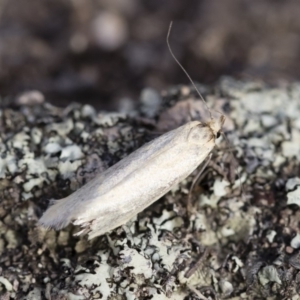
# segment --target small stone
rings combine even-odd
[[[84,118],[88,117],[92,119],[92,118],[96,116],[96,112],[95,108],[90,105],[87,104],[83,106],[81,110],[81,114],[83,118]]]
[[[286,181],[286,187],[285,185],[286,191],[290,191],[295,189],[296,186],[300,185],[300,179],[299,177],[296,177],[288,179],[287,183]]]
[[[291,240],[291,244],[290,244],[292,248],[297,249],[299,249],[300,247],[300,235],[298,232],[295,237]]]
[[[61,160],[66,161],[64,160],[72,161],[80,159],[83,157],[83,154],[80,147],[77,145],[69,145],[71,146],[67,146],[63,148],[62,147],[62,151],[60,157]]]
[[[277,233],[277,232],[273,230],[269,230],[271,231],[268,231],[267,236],[266,236],[268,241],[270,242],[268,243],[273,243],[275,237]]]
[[[278,284],[282,284],[282,282],[279,277],[279,275],[276,268],[273,266],[266,266],[259,271],[258,275],[260,283],[264,286],[268,284],[270,282],[277,282]]]
[[[224,280],[220,280],[219,285],[223,295],[226,297],[230,296],[230,295],[233,291],[233,285],[228,281]]]
[[[295,204],[299,206],[300,208],[300,186],[298,186],[295,191],[294,191],[287,193],[287,197],[288,199],[287,203],[288,205]]]
[[[264,115],[261,117],[262,123],[262,124],[265,128],[269,128],[275,126],[278,122],[278,121],[274,116],[270,115]]]
[[[28,91],[21,94],[17,97],[16,102],[19,105],[27,105],[31,106],[44,103],[45,99],[44,95],[39,91],[35,90],[31,90],[33,91]]]
[[[159,94],[155,89],[151,88],[146,88],[142,90],[142,91],[140,99],[141,103],[141,112],[145,114],[146,116],[150,118],[154,118],[157,114],[161,106],[162,100],[161,96]]]
[[[218,197],[222,197],[226,195],[227,193],[226,186],[227,188],[230,184],[229,182],[223,179],[222,180],[218,179],[216,179],[214,183],[213,189],[214,193],[214,195]]]
[[[7,279],[2,276],[0,276],[0,283],[4,285],[6,290],[8,291],[12,291],[13,290],[13,286],[12,285]]]
[[[128,35],[128,31],[127,24],[126,20],[120,15],[114,12],[103,11],[94,19],[92,23],[91,30],[92,34],[97,45],[106,50],[111,51],[115,50],[122,46],[126,40]]]

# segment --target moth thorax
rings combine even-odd
[[[221,130],[225,121],[225,119],[224,115],[222,115],[217,119],[212,119],[208,122],[207,123],[208,127],[209,126],[212,131],[214,135],[214,136],[218,136],[218,134]]]
[[[190,123],[192,123],[188,133],[188,142],[190,143],[197,144],[198,146],[199,142],[201,143],[207,143],[214,138],[213,132],[207,124],[196,121],[192,122]]]

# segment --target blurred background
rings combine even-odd
[[[37,89],[44,93],[47,100],[57,105],[64,106],[73,101],[92,104],[99,109],[114,110],[120,106],[122,99],[138,99],[141,91],[145,86],[161,90],[175,84],[189,82],[181,70],[172,59],[166,45],[166,38],[170,20],[174,21],[173,28],[170,39],[173,51],[195,81],[207,84],[216,82],[221,76],[226,75],[247,79],[262,79],[272,84],[278,81],[299,80],[300,74],[300,6],[297,1],[255,0],[248,1],[234,0],[221,1],[211,0],[150,0],[146,1],[134,0],[43,0],[0,0],[0,96],[5,97],[13,97],[23,91]]]

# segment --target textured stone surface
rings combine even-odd
[[[195,298],[220,299],[287,298],[298,299],[300,259],[298,253],[300,247],[299,212],[300,194],[299,190],[300,122],[300,85],[292,84],[270,88],[259,82],[241,82],[226,77],[212,88],[202,88],[209,106],[224,113],[227,119],[223,127],[230,144],[220,137],[212,159],[193,191],[191,210],[187,210],[188,191],[195,173],[164,197],[136,217],[127,225],[90,241],[85,237],[77,238],[72,236],[78,229],[72,225],[58,232],[45,230],[37,226],[37,221],[51,200],[64,197],[165,129],[171,129],[193,118],[208,119],[203,104],[189,87],[174,87],[162,93],[162,100],[151,106],[145,97],[153,97],[153,93],[144,93],[140,108],[129,116],[119,113],[98,112],[90,106],[71,105],[64,109],[53,107],[44,100],[23,102],[0,110],[0,272],[0,294],[3,299],[181,299]],[[152,110],[147,115],[147,107]]]

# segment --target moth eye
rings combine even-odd
[[[220,136],[220,132],[217,132],[216,137],[217,138],[221,137]]]

